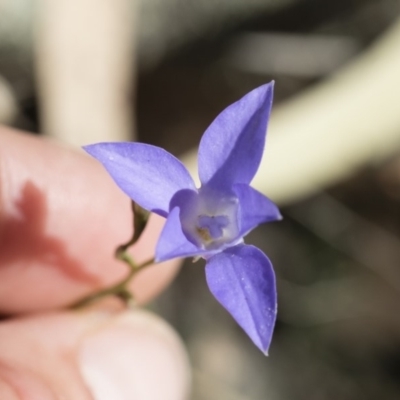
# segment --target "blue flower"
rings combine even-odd
[[[119,187],[132,199],[144,208],[167,218],[156,248],[156,261],[163,261],[178,257],[200,256],[206,259],[206,279],[212,293],[250,337],[258,348],[267,353],[271,341],[277,310],[275,278],[271,262],[258,248],[244,244],[243,237],[261,223],[282,219],[277,206],[269,199],[249,185],[258,169],[264,149],[267,125],[272,105],[273,93],[273,81],[252,91],[220,113],[203,135],[199,147],[198,162],[201,187],[197,189],[190,175],[181,162],[163,149],[142,143],[102,143],[86,146],[85,150],[102,163]]]

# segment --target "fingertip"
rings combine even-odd
[[[106,400],[110,399],[121,400],[131,398],[147,400],[156,400],[162,398],[166,400],[184,400],[188,397],[190,379],[188,358],[181,342],[174,331],[162,319],[143,311],[121,313],[109,326],[87,336],[81,344],[78,357],[80,371],[96,400]]]
[[[48,314],[8,321],[0,325],[0,389],[9,396],[16,392],[19,400],[35,399],[52,400],[63,398],[69,399],[124,400],[132,399],[141,400],[183,400],[188,398],[190,382],[190,372],[188,360],[183,344],[171,327],[158,317],[142,310],[116,312],[97,310]]]

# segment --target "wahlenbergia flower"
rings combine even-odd
[[[200,256],[206,259],[206,277],[209,288],[218,301],[225,307],[258,347],[266,353],[270,344],[277,311],[275,278],[271,263],[267,257],[256,247],[244,244],[243,237],[259,224],[280,219],[281,215],[273,202],[249,185],[259,166],[263,153],[267,127],[273,99],[273,81],[252,91],[220,113],[203,135],[199,146],[198,163],[201,187],[197,189],[187,170],[179,160],[161,148],[141,143],[102,143],[86,146],[85,150],[102,163],[119,187],[132,199],[144,208],[167,218],[156,248],[156,261],[163,261],[177,257]]]

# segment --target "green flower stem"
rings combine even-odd
[[[125,251],[117,251],[116,256],[119,259],[125,262],[130,268],[128,275],[121,281],[109,287],[96,292],[90,295],[86,296],[70,305],[68,308],[73,309],[81,308],[110,295],[114,295],[118,297],[124,301],[127,305],[134,304],[134,297],[127,287],[132,278],[140,271],[150,265],[154,263],[154,258],[151,259],[138,266],[134,262],[130,255]]]
[[[115,252],[115,257],[128,265],[129,269],[128,275],[120,282],[102,290],[96,292],[90,295],[86,296],[70,305],[69,308],[74,309],[83,307],[103,298],[112,295],[119,297],[126,305],[130,306],[135,304],[135,300],[133,295],[129,290],[128,285],[132,278],[140,271],[146,267],[154,263],[154,258],[153,258],[138,266],[128,252],[128,248],[135,244],[142,234],[147,224],[150,213],[134,202],[132,200],[133,222],[133,236],[128,242],[118,247]]]

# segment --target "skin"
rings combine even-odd
[[[0,399],[14,399],[44,400],[61,399],[81,400],[92,399],[185,399],[188,393],[189,371],[186,355],[179,338],[165,322],[148,312],[137,310],[126,311],[115,301],[104,301],[99,305],[78,311],[62,311],[61,309],[82,296],[119,280],[127,273],[127,267],[112,257],[116,246],[127,241],[132,233],[132,217],[129,200],[116,186],[99,163],[82,152],[70,149],[44,139],[0,127],[0,313],[7,316],[0,324]],[[153,298],[169,283],[177,271],[178,263],[174,261],[150,267],[136,276],[131,286],[138,302],[145,302]],[[152,257],[155,245],[163,223],[162,218],[152,218],[142,237],[132,250],[133,257],[140,263]]]

